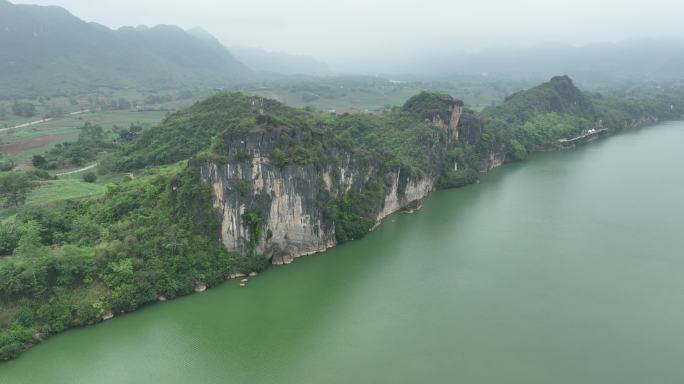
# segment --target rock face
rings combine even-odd
[[[459,124],[463,111],[464,102],[454,98],[446,94],[442,94],[423,92],[408,100],[404,106],[404,110],[409,111],[418,115],[429,121],[447,133],[448,142],[453,143],[459,140],[461,123]]]
[[[377,221],[426,197],[435,189],[438,174],[412,178],[398,169],[382,174],[371,164],[360,163],[351,154],[338,150],[331,150],[330,156],[335,159],[330,164],[301,166],[291,165],[280,167],[273,164],[269,158],[280,133],[274,130],[270,131],[245,133],[226,138],[227,154],[242,153],[242,161],[203,160],[199,165],[202,179],[212,185],[215,205],[221,216],[221,240],[228,250],[242,254],[250,253],[250,241],[257,240],[253,251],[270,259],[275,264],[287,264],[297,257],[323,251],[336,245],[335,223],[326,210],[326,203],[337,197],[353,192],[363,192],[371,178],[384,180],[384,199],[377,201],[372,217]],[[256,212],[260,218],[260,239],[255,239],[255,231],[244,221],[245,213]]]
[[[385,177],[391,179],[391,186],[387,189],[383,205],[375,220],[378,222],[393,213],[399,211],[424,198],[430,194],[434,189],[437,179],[428,177],[416,179],[406,179],[405,183],[402,185],[401,171],[397,171],[389,174]]]
[[[269,164],[269,158],[255,152],[251,163],[236,163],[220,164],[209,162],[201,167],[202,177],[213,185],[215,205],[220,210],[222,226],[221,238],[225,247],[229,250],[243,254],[247,252],[250,239],[254,235],[243,221],[243,215],[249,211],[259,212],[262,218],[262,237],[256,247],[255,252],[278,260],[319,252],[335,245],[334,224],[324,216],[324,211],[317,205],[317,197],[322,191],[322,174],[313,167],[302,167],[294,166],[281,169]]]

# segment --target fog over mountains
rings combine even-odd
[[[567,74],[580,83],[638,82],[683,79],[684,72],[684,38],[647,38],[626,40],[622,42],[576,46],[565,44],[509,45],[466,51],[464,41],[447,41],[438,49],[430,49],[418,55],[408,46],[405,53],[390,56],[365,52],[349,52],[346,59],[330,65],[313,57],[235,45],[229,49],[210,33],[201,28],[185,29],[171,25],[110,28],[96,23],[83,21],[63,8],[54,6],[19,5],[0,0],[0,97],[9,97],[73,93],[102,88],[166,89],[188,87],[218,88],[290,75],[321,76],[348,74],[377,75],[388,77],[417,76],[424,78],[439,78],[455,76],[470,76],[515,79],[542,80],[557,74]]]
[[[220,86],[248,79],[252,72],[236,59],[218,41],[198,38],[175,26],[162,25],[151,28],[143,27],[125,27],[113,30],[101,25],[82,21],[63,8],[50,6],[14,5],[4,0],[0,0],[0,59],[0,88],[5,94],[57,93],[101,87],[121,87],[156,88],[191,86]]]
[[[326,63],[311,56],[303,55],[295,55],[282,52],[274,52],[263,49],[239,45],[229,47],[230,50],[237,59],[246,65],[252,70],[266,73],[292,75],[307,75],[322,76],[334,74]]]
[[[442,52],[433,52],[420,56],[395,57],[390,66],[380,64],[388,58],[378,58],[376,67],[373,61],[366,62],[365,68],[373,67],[378,72],[432,75],[484,75],[511,78],[521,78],[544,79],[555,74],[563,73],[582,81],[637,81],[668,80],[684,78],[684,39],[663,37],[632,39],[616,43],[606,43],[575,46],[564,44],[544,44],[515,47],[493,47],[473,52],[459,51],[457,47],[445,47]]]

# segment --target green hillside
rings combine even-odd
[[[185,86],[217,87],[241,81],[250,74],[249,70],[239,62],[220,44],[198,38],[175,26],[160,25],[152,28],[140,27],[136,28],[128,27],[113,30],[98,24],[84,22],[62,8],[53,6],[15,5],[4,0],[0,0],[0,64],[0,97],[14,97],[81,93],[100,88],[118,88],[161,89]]]

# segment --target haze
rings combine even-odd
[[[684,2],[676,0],[632,1],[608,0],[599,2],[594,0],[524,0],[513,2],[500,0],[459,1],[449,0],[381,0],[372,2],[357,0],[322,2],[307,0],[262,0],[240,1],[198,0],[163,1],[159,0],[29,0],[17,2],[65,7],[78,17],[114,28],[126,25],[174,24],[185,28],[202,27],[217,37],[226,45],[247,45],[275,51],[310,55],[327,62],[336,71],[358,71],[365,67],[382,70],[380,63],[443,50],[472,50],[494,45],[527,45],[551,42],[580,45],[597,42],[613,42],[637,37],[660,36],[682,37],[681,16],[684,12]]]

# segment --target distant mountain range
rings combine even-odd
[[[241,46],[227,48],[209,33],[201,29],[184,30],[176,26],[162,25],[151,27],[124,27],[114,30],[99,24],[85,22],[62,8],[54,6],[18,5],[0,0],[0,98],[10,98],[46,95],[80,94],[104,88],[149,90],[176,89],[189,87],[218,88],[257,81],[290,81],[299,77],[320,81],[309,76],[323,76],[332,74],[327,64],[308,56],[300,56]],[[416,53],[409,50],[397,57],[352,57],[344,71],[350,73],[394,76],[404,74],[420,79],[434,79],[457,75],[537,81],[559,73],[570,75],[584,87],[615,83],[678,80],[684,79],[684,39],[652,38],[576,47],[559,43],[517,48],[491,48],[476,53],[460,51],[458,45],[445,46],[438,51]]]
[[[302,55],[294,55],[282,52],[275,52],[267,51],[263,49],[243,46],[233,46],[229,48],[237,59],[255,71],[266,73],[289,75],[302,75],[323,76],[333,74],[326,63],[318,60],[310,56]]]
[[[561,73],[568,74],[580,83],[591,82],[659,81],[684,79],[684,39],[663,37],[634,39],[614,43],[592,44],[578,47],[564,44],[547,44],[522,47],[494,47],[477,52],[460,51],[456,46],[446,47],[440,52],[424,53],[420,55],[407,55],[403,58],[393,58],[393,64],[386,72],[424,75],[428,76],[447,75],[484,75],[509,79],[521,78],[536,81]],[[386,68],[388,59],[384,57],[382,67],[378,64],[378,68]]]
[[[0,0],[0,97],[9,97],[76,93],[103,87],[112,88],[162,89],[192,86],[215,87],[246,81],[252,76],[252,71],[233,57],[231,53],[215,39],[204,36],[200,39],[196,33],[188,32],[174,26],[162,25],[151,28],[143,27],[125,27],[113,30],[99,24],[84,22],[61,7],[52,6],[16,5],[4,0]]]

